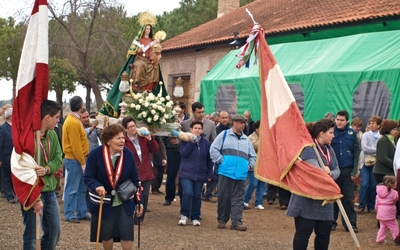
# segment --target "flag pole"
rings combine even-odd
[[[337,199],[336,202],[340,210],[342,216],[346,223],[347,227],[356,246],[356,248],[357,250],[361,250],[361,247],[357,238],[355,234],[352,226],[345,211],[340,199]]]
[[[40,214],[38,213],[36,213],[36,249],[39,250],[41,249],[41,231],[40,218]],[[40,130],[36,130],[38,131],[35,131],[36,139],[36,161],[40,166]]]

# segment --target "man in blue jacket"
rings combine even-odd
[[[357,214],[354,208],[353,202],[354,194],[354,182],[358,169],[358,162],[360,150],[356,131],[349,127],[348,121],[349,115],[346,110],[342,110],[337,113],[335,120],[334,135],[331,145],[335,152],[339,164],[340,172],[340,176],[335,181],[341,189],[343,196],[342,200],[343,206],[353,228],[354,232],[358,233],[357,222]],[[339,208],[335,202],[334,209],[334,222],[332,226],[332,231],[336,230]],[[346,231],[349,231],[345,222],[342,215],[342,222]]]
[[[225,229],[227,221],[231,218],[231,230],[246,231],[247,227],[242,224],[245,187],[245,182],[248,173],[248,169],[254,169],[254,165],[256,160],[256,154],[251,142],[243,132],[245,125],[245,118],[241,115],[236,115],[232,117],[233,124],[231,128],[220,133],[211,145],[210,152],[211,158],[215,164],[219,164],[218,172],[219,188],[217,216],[218,224],[218,228]]]

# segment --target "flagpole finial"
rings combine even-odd
[[[251,18],[253,22],[253,23],[257,23],[254,19],[253,15],[252,14],[248,9],[247,7],[246,9],[247,14],[248,13]]]

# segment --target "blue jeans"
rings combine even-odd
[[[185,179],[180,179],[180,182],[182,186],[183,192],[180,213],[185,216],[190,217],[192,221],[195,220],[199,220],[200,215],[201,203],[201,194],[204,181],[196,181]]]
[[[374,177],[372,173],[373,166],[369,167],[363,166],[360,171],[361,176],[361,180],[359,194],[359,208],[360,208],[364,209],[366,204],[368,210],[371,210],[375,208],[376,190],[376,185]]]
[[[41,192],[41,199],[44,205],[43,210],[43,215],[41,218],[41,226],[43,231],[43,235],[41,239],[41,249],[46,250],[55,250],[60,237],[61,228],[60,217],[60,212],[56,195],[54,190],[49,192]],[[36,249],[36,214],[34,213],[32,208],[26,211],[21,207],[23,222],[25,229],[23,235],[23,250],[32,250]]]
[[[64,163],[66,171],[68,172],[66,181],[64,199],[64,216],[67,221],[75,218],[80,219],[87,217],[86,192],[87,188],[83,181],[83,172],[80,163],[76,160],[64,159]],[[73,213],[76,212],[76,215]]]
[[[255,178],[254,173],[253,171],[249,171],[248,174],[248,184],[246,188],[244,200],[244,203],[248,203],[250,200],[254,191],[254,189],[256,189],[256,193],[255,195],[256,199],[255,202],[255,206],[262,205],[263,201],[263,195],[266,189],[266,183],[259,180]]]

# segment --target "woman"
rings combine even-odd
[[[394,139],[397,134],[397,130],[398,124],[396,121],[385,119],[382,123],[380,132],[382,136],[377,142],[376,151],[376,162],[373,168],[372,173],[374,174],[374,178],[376,183],[382,183],[384,175],[394,175],[393,164],[394,155],[395,151],[395,146]]]
[[[181,162],[179,172],[179,177],[183,190],[180,212],[181,216],[178,224],[183,226],[187,224],[187,219],[190,218],[192,222],[193,226],[200,226],[199,217],[200,217],[201,201],[201,194],[203,185],[206,180],[210,181],[213,177],[213,163],[210,157],[209,149],[211,145],[209,141],[204,138],[206,134],[203,134],[203,123],[199,121],[194,121],[190,126],[190,132],[198,138],[193,142],[189,141],[187,142],[181,141],[180,148]]]
[[[121,245],[123,250],[132,249],[134,236],[133,227],[133,216],[135,212],[136,201],[132,199],[122,202],[116,190],[118,185],[130,179],[137,188],[139,180],[137,170],[133,155],[129,149],[124,148],[125,141],[124,130],[120,125],[110,125],[103,130],[101,137],[103,145],[92,150],[87,159],[85,173],[83,177],[84,182],[90,191],[90,197],[94,197],[89,204],[89,209],[92,216],[91,222],[90,241],[94,242],[96,241],[99,206],[99,201],[94,200],[96,197],[92,195],[105,196],[105,200],[110,201],[104,203],[102,213],[102,218],[100,234],[100,240],[103,244],[103,248],[108,250],[113,248],[113,241],[121,241]],[[143,211],[143,206],[139,205],[136,211],[136,216],[140,216]]]
[[[256,194],[255,197],[256,199],[254,205],[256,209],[258,209],[263,210],[264,208],[262,205],[263,199],[263,195],[266,189],[266,183],[262,181],[255,178],[254,173],[254,169],[249,169],[248,174],[248,184],[246,188],[244,200],[244,209],[250,209],[249,204],[248,204],[250,200],[252,197],[253,191],[256,190]],[[252,144],[256,153],[258,152],[259,139],[259,135],[260,119],[253,124],[254,132],[248,137]]]
[[[136,121],[132,116],[128,116],[122,119],[122,125],[125,129],[126,134],[125,139],[125,146],[133,152],[134,157],[143,189],[142,193],[142,197],[144,209],[142,216],[135,217],[135,225],[137,222],[138,217],[140,217],[140,221],[143,222],[147,208],[150,189],[151,183],[154,177],[150,153],[156,153],[159,149],[159,145],[156,140],[153,139],[150,134],[143,137],[137,135]]]
[[[333,205],[332,203],[322,206],[322,200],[315,200],[292,194],[286,215],[295,217],[295,227],[296,231],[293,241],[293,250],[306,250],[308,245],[309,238],[313,230],[316,234],[314,242],[314,249],[319,250],[323,250],[328,249],[333,218]],[[334,151],[330,144],[334,136],[334,121],[326,119],[321,119],[315,123],[308,124],[307,127],[317,146],[318,153],[323,162],[324,166],[320,166],[315,150],[311,147],[306,147],[301,153],[300,158],[309,163],[321,169],[321,175],[326,174],[330,175],[334,180],[339,176],[340,172]]]
[[[153,40],[153,29],[152,25],[148,24],[139,31],[139,35],[138,39],[140,44],[136,49],[136,54],[130,75],[130,78],[132,83],[131,87],[134,92],[146,90],[151,91],[155,88],[155,83],[159,83],[159,74],[158,63],[161,58],[161,48],[160,41],[157,39]]]
[[[364,156],[359,160],[362,162],[362,166],[360,170],[361,174],[361,179],[359,195],[359,206],[357,210],[358,213],[364,213],[365,206],[367,205],[368,212],[373,211],[375,206],[376,192],[376,185],[374,177],[372,173],[373,165],[368,163],[364,163],[364,159],[369,156],[376,157],[376,149],[377,143],[380,137],[379,129],[381,125],[382,119],[378,116],[372,116],[369,121],[369,127],[370,131],[367,132],[362,135],[361,147]]]

